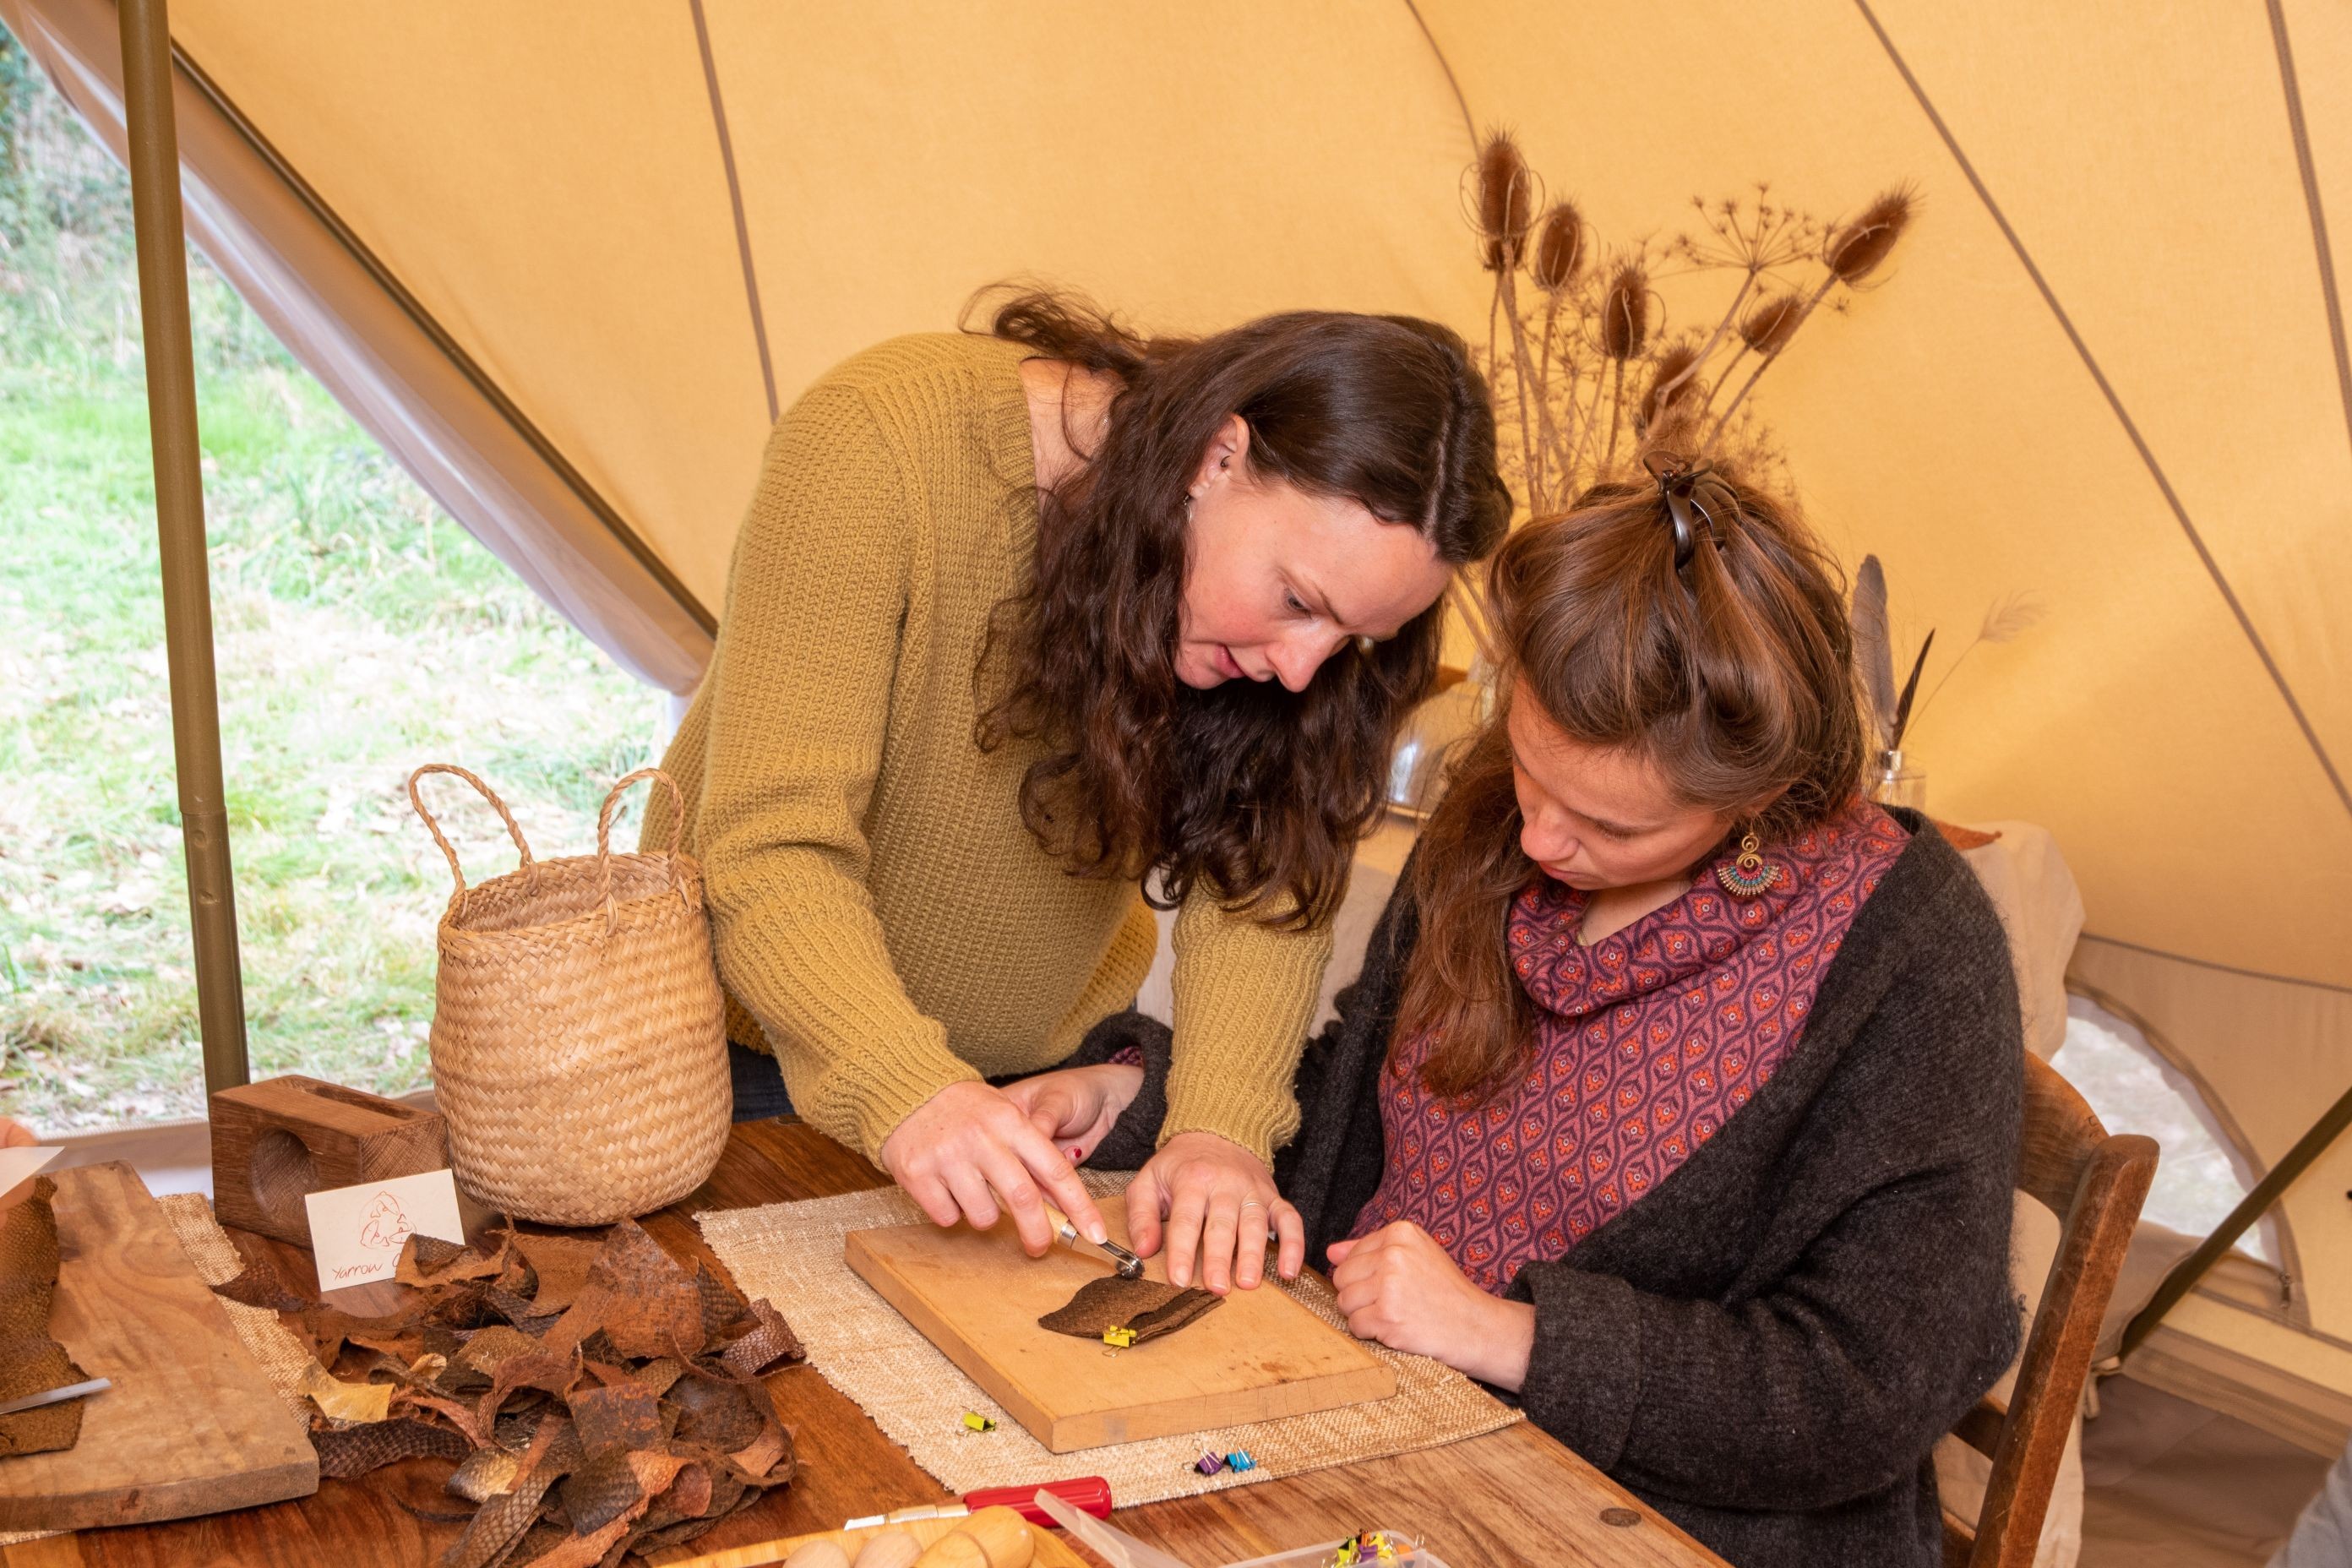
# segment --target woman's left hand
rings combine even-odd
[[[1515,1392],[1524,1384],[1533,1343],[1535,1311],[1531,1305],[1500,1300],[1471,1282],[1444,1248],[1415,1223],[1399,1220],[1358,1239],[1336,1242],[1328,1248],[1339,1305],[1352,1333],[1400,1351],[1428,1355],[1493,1386]]]
[[[1149,1257],[1167,1244],[1169,1281],[1181,1288],[1193,1284],[1197,1261],[1199,1283],[1220,1296],[1232,1288],[1254,1289],[1262,1281],[1268,1235],[1278,1242],[1277,1268],[1283,1279],[1296,1279],[1304,1264],[1305,1233],[1299,1212],[1278,1194],[1270,1169],[1249,1152],[1224,1138],[1204,1131],[1186,1131],[1171,1138],[1133,1179],[1127,1194],[1129,1237],[1138,1253]]]

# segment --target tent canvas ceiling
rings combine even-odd
[[[1870,550],[1885,560],[1900,628],[1958,644],[1997,597],[2030,590],[2050,614],[2015,645],[1979,649],[1916,733],[1939,816],[2030,818],[2053,830],[2084,889],[2090,926],[2079,960],[2207,1084],[2259,1162],[2275,1161],[2352,1074],[2352,384],[2325,219],[2352,209],[2352,9],[2328,0],[2204,5],[1682,0],[1667,5],[1214,0],[1185,6],[884,0],[854,7],[748,0],[316,6],[288,0],[176,0],[191,230],[265,314],[439,498],[629,667],[675,691],[691,689],[724,595],[727,552],[774,411],[833,362],[887,334],[950,326],[975,286],[1022,274],[1076,286],[1155,328],[1200,329],[1290,306],[1415,311],[1484,337],[1486,287],[1459,205],[1471,118],[1516,128],[1533,164],[1612,238],[1674,230],[1689,201],[1771,180],[1775,196],[1832,217],[1906,180],[1925,204],[1885,281],[1805,336],[1758,394],[1814,519],[1850,563]],[[2289,1193],[2310,1326],[2352,1341],[2351,1144]],[[113,14],[104,0],[0,0],[0,16],[105,129]],[[1728,282],[1706,276],[1665,286],[1675,320],[1709,318]]]

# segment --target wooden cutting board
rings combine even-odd
[[[113,1388],[87,1400],[79,1440],[72,1449],[0,1459],[0,1531],[67,1530],[168,1520],[307,1496],[318,1490],[318,1463],[304,1424],[283,1404],[188,1258],[154,1200],[131,1165],[114,1163],[54,1173],[61,1263],[49,1331],[89,1376],[110,1378]]]
[[[985,1232],[919,1224],[849,1232],[845,1240],[847,1264],[1055,1454],[1254,1422],[1389,1397],[1396,1392],[1395,1373],[1356,1341],[1326,1324],[1274,1286],[1230,1292],[1223,1304],[1181,1330],[1123,1351],[1042,1329],[1036,1320],[1067,1302],[1080,1285],[1111,1271],[1109,1262],[1059,1245],[1040,1260],[1026,1258],[1008,1220]],[[1125,1242],[1123,1219],[1113,1205],[1103,1213],[1114,1238]],[[1164,1258],[1147,1262],[1147,1277],[1165,1280]]]

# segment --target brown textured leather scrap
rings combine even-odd
[[[1179,1330],[1223,1303],[1221,1297],[1200,1288],[1182,1289],[1160,1281],[1105,1276],[1084,1284],[1066,1305],[1038,1319],[1041,1328],[1083,1339],[1098,1340],[1108,1329],[1132,1329],[1139,1342]]]
[[[45,1176],[36,1177],[31,1194],[0,1215],[0,1403],[82,1381],[87,1375],[48,1333],[59,1258],[52,1204],[56,1183]],[[0,1457],[70,1449],[78,1443],[86,1399],[78,1398],[0,1417]]]
[[[349,1479],[404,1459],[432,1456],[461,1461],[473,1450],[466,1436],[447,1426],[415,1418],[399,1417],[343,1427],[321,1427],[311,1432],[323,1478]]]
[[[794,1474],[791,1439],[753,1373],[801,1350],[788,1325],[768,1302],[748,1303],[720,1275],[679,1267],[640,1227],[623,1222],[598,1241],[497,1231],[470,1247],[413,1237],[401,1260],[402,1277],[422,1281],[396,1312],[367,1319],[315,1304],[288,1318],[320,1352],[326,1374],[346,1384],[390,1393],[387,1420],[312,1424],[324,1474],[341,1478],[418,1456],[451,1459],[448,1493],[477,1505],[443,1568],[582,1568],[614,1563],[629,1551],[686,1542]],[[250,1258],[239,1289],[268,1300],[278,1279]]]
[[[805,1351],[780,1313],[763,1298],[751,1301],[747,1306],[758,1325],[733,1342],[720,1357],[723,1365],[741,1378],[754,1376],[780,1360],[804,1361]]]

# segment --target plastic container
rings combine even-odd
[[[1339,1552],[1345,1541],[1334,1541],[1228,1564],[1226,1568],[1328,1568],[1339,1561]],[[1444,1562],[1422,1545],[1418,1539],[1403,1531],[1382,1530],[1377,1532],[1385,1535],[1396,1549],[1393,1568],[1447,1568]],[[1367,1548],[1356,1560],[1359,1568],[1387,1568],[1373,1552]]]

